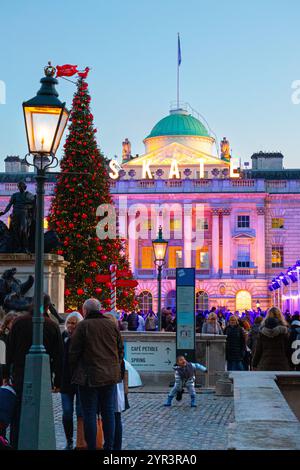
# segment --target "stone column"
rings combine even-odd
[[[257,207],[257,219],[256,242],[256,263],[258,270],[258,274],[265,274],[265,207]]]
[[[230,275],[231,259],[231,230],[230,219],[231,209],[227,208],[222,210],[223,216],[223,231],[222,235],[223,243],[223,274],[226,275]]]
[[[137,244],[137,236],[135,218],[136,220],[136,213],[131,213],[129,209],[129,213],[128,234],[128,251],[130,266],[133,274],[135,273],[136,269],[136,260],[137,252],[136,248]]]
[[[184,251],[184,267],[188,268],[193,266],[192,265],[192,204],[184,204],[184,220],[183,229]]]
[[[219,255],[220,251],[219,246],[219,209],[213,207],[212,212],[212,265],[212,274],[216,276],[219,272]]]

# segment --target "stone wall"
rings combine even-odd
[[[196,334],[196,361],[208,367],[209,371],[207,375],[202,373],[197,374],[197,383],[204,387],[209,388],[214,387],[217,379],[217,372],[225,371],[225,350],[226,336],[222,335],[204,335]],[[122,335],[125,346],[125,357],[128,361],[128,356],[126,357],[127,344],[137,344],[144,343],[152,346],[164,342],[171,344],[175,352],[176,344],[176,333],[164,332],[134,332],[122,331]],[[155,365],[148,370],[150,371],[141,370],[139,365],[135,363],[131,363],[138,371],[142,379],[144,385],[153,384],[151,385],[169,384],[174,378],[173,363],[175,359],[175,354],[170,364],[166,366],[166,370],[155,370]],[[160,359],[168,359],[168,355],[164,353],[166,357]]]

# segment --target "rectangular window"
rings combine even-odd
[[[177,218],[179,219],[171,219],[170,224],[170,230],[173,231],[177,231],[181,230],[181,224],[182,226],[181,219]]]
[[[238,245],[237,265],[240,268],[245,268],[250,267],[250,245]]]
[[[272,218],[272,229],[283,229],[284,227],[284,219],[282,218]]]
[[[246,215],[238,215],[237,220],[237,227],[240,228],[249,228],[250,226],[250,216]]]
[[[283,246],[281,245],[272,245],[272,268],[277,268],[284,267],[284,259]]]
[[[180,247],[172,246],[168,248],[169,254],[169,265],[168,263],[169,268],[183,267],[182,251],[182,248]]]
[[[152,228],[152,222],[150,218],[148,219],[144,219],[142,222],[142,229],[145,230],[151,230]]]
[[[154,267],[154,259],[153,250],[152,246],[150,247],[142,247],[141,252],[142,257],[141,260],[141,268],[144,269],[153,269]]]
[[[199,231],[204,230],[208,230],[208,219],[206,218],[198,218],[196,222],[196,230]]]
[[[204,247],[200,249],[197,249],[196,252],[196,269],[208,269],[210,268],[209,263],[209,254],[208,247]]]

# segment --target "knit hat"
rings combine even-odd
[[[272,329],[278,326],[279,324],[279,320],[275,318],[269,317],[271,318],[267,318],[265,322],[265,327],[271,329]]]

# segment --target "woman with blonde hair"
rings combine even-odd
[[[271,307],[268,311],[266,317],[258,334],[254,357],[252,363],[254,369],[266,371],[279,371],[290,370],[290,355],[288,329],[287,324],[279,308],[275,307]]]
[[[268,318],[274,318],[278,320],[279,324],[280,324],[287,327],[288,325],[287,321],[286,321],[284,316],[281,311],[278,307],[272,306],[267,312],[267,314],[263,323],[264,325]]]
[[[213,312],[211,312],[208,316],[207,320],[203,325],[202,330],[202,334],[210,334],[219,335],[223,334],[220,324],[219,324],[217,315]]]

